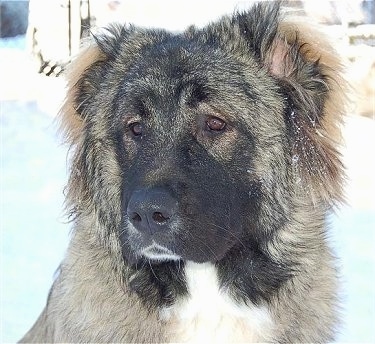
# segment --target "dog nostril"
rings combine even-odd
[[[165,217],[162,213],[158,212],[154,212],[152,216],[153,220],[158,223],[162,223],[167,221],[169,219]]]
[[[142,220],[141,216],[137,213],[134,213],[131,218],[134,222],[141,222]]]

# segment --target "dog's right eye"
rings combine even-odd
[[[142,124],[138,122],[134,122],[134,123],[129,124],[129,128],[132,135],[137,137],[141,136],[143,132],[143,128]]]
[[[206,121],[206,126],[209,131],[216,132],[222,132],[226,127],[226,122],[218,117],[212,116],[213,117],[209,117]]]

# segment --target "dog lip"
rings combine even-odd
[[[169,260],[180,260],[181,258],[180,256],[176,254],[171,250],[164,246],[158,244],[154,241],[153,240],[152,244],[144,248],[140,251],[140,254],[145,257],[152,260],[162,261]]]

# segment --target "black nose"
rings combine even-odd
[[[157,188],[145,189],[134,191],[128,204],[127,210],[127,214],[130,221],[138,231],[151,234],[161,230],[165,230],[169,229],[170,224],[177,208],[177,202],[167,189],[159,187]]]

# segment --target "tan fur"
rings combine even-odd
[[[321,120],[313,129],[312,134],[312,138],[317,144],[316,146],[322,153],[326,157],[325,161],[330,165],[330,169],[326,176],[330,178],[329,182],[323,185],[318,181],[313,181],[312,188],[312,192],[318,191],[327,201],[332,198],[341,202],[345,199],[342,192],[344,180],[343,166],[338,158],[340,155],[340,146],[343,142],[341,132],[344,116],[347,110],[349,101],[347,96],[349,85],[344,78],[344,67],[343,62],[333,47],[334,45],[325,34],[321,31],[322,29],[305,17],[291,16],[287,16],[285,20],[280,23],[279,31],[281,37],[285,38],[286,42],[293,42],[296,38],[301,44],[308,43],[302,46],[302,51],[306,59],[312,61],[318,61],[325,68],[324,72],[327,77],[328,81],[329,96],[325,103],[324,114]]]
[[[297,40],[307,43],[305,56],[308,60],[313,61],[319,60],[321,64],[327,67],[325,71],[326,75],[330,78],[330,93],[325,105],[324,127],[328,137],[338,143],[342,142],[341,129],[337,126],[342,124],[343,118],[347,109],[348,100],[346,95],[349,87],[347,81],[343,78],[345,66],[342,59],[334,48],[334,42],[330,40],[328,36],[322,32],[322,28],[305,17],[289,16],[286,20],[280,23],[280,33],[286,37],[287,41],[291,41],[296,38],[296,32],[298,32]]]
[[[77,110],[74,105],[76,93],[76,85],[82,74],[92,64],[104,58],[104,54],[99,49],[97,45],[89,41],[79,54],[69,66],[68,70],[66,71],[67,87],[67,92],[66,99],[60,111],[60,127],[69,144],[73,144],[77,142],[83,130],[84,124],[81,118],[77,113]]]

